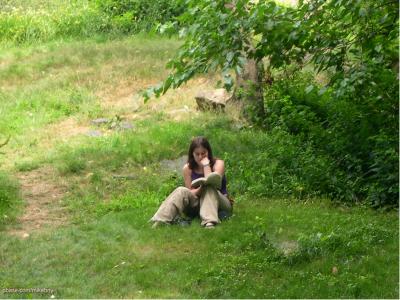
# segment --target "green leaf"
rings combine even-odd
[[[268,31],[272,30],[274,28],[275,22],[271,20],[268,20],[265,26],[265,29]]]
[[[233,78],[229,75],[231,74],[226,74],[223,76],[224,88],[228,91],[230,91],[232,88],[234,83]]]
[[[324,94],[326,92],[327,88],[328,87],[323,87],[318,91],[318,95],[320,96]]]
[[[309,85],[305,90],[305,91],[308,95],[314,88],[314,85]]]
[[[180,29],[178,34],[179,38],[182,38],[186,36],[187,34],[187,28],[185,27],[181,29]]]
[[[243,69],[242,68],[241,66],[237,65],[236,64],[235,69],[236,73],[238,74],[242,74]]]
[[[144,99],[144,103],[146,103],[153,95],[154,97],[154,88],[152,87],[147,89],[142,92],[142,96]]]
[[[360,8],[359,12],[359,16],[364,17],[367,15],[367,10],[364,8]]]
[[[374,47],[376,48],[374,48],[376,52],[381,52],[382,48],[382,44],[378,44],[378,45]]]
[[[226,57],[227,61],[230,63],[232,63],[232,61],[234,57],[235,53],[234,55],[234,52],[228,52],[227,56]]]
[[[166,92],[170,87],[174,80],[174,78],[171,74],[164,82],[162,90],[163,95],[165,92],[166,94]]]

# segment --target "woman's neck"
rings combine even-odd
[[[203,172],[204,172],[202,167],[198,166],[197,166],[192,170],[196,173],[199,174],[203,174]]]

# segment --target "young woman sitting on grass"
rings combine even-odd
[[[178,187],[166,198],[150,221],[154,222],[153,228],[163,224],[172,224],[176,218],[184,214],[190,217],[200,216],[201,221],[201,225],[207,228],[212,228],[220,222],[219,216],[229,216],[232,211],[232,202],[228,199],[228,195],[226,187],[226,178],[224,172],[224,161],[213,157],[211,147],[206,138],[200,136],[193,139],[189,147],[188,156],[188,161],[183,168],[183,174],[185,187]]]

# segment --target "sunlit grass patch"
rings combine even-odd
[[[94,81],[93,76],[104,83],[116,76],[128,76],[124,80],[150,78],[154,80],[160,79],[167,74],[165,70],[160,72],[164,67],[167,60],[172,57],[179,44],[177,40],[158,37],[146,37],[142,34],[130,38],[116,39],[107,43],[99,42],[94,39],[89,39],[81,41],[72,41],[68,42],[56,41],[43,44],[19,47],[8,47],[3,50],[3,56],[8,59],[0,66],[0,81],[9,89],[14,86],[29,83],[33,80],[37,81],[50,80],[60,85],[62,80],[81,73],[87,73],[92,75],[90,79]],[[75,83],[73,76],[67,84]],[[112,85],[108,81],[109,87],[115,87],[115,81]],[[90,86],[90,82],[85,81],[82,83]],[[39,85],[35,81],[35,86]]]
[[[0,247],[4,254],[10,251],[17,253],[4,262],[8,270],[6,283],[17,285],[22,282],[34,286],[41,283],[56,290],[58,297],[88,297],[131,296],[151,298],[173,296],[179,298],[203,297],[230,298],[304,298],[311,297],[334,298],[367,298],[372,297],[389,298],[396,297],[397,275],[396,256],[389,254],[397,248],[398,229],[393,222],[397,219],[396,214],[386,215],[386,220],[380,215],[360,209],[350,209],[346,212],[334,211],[329,205],[316,202],[290,204],[282,199],[253,199],[245,197],[235,208],[234,216],[212,231],[201,228],[197,219],[188,227],[170,226],[153,230],[147,222],[157,207],[156,203],[138,207],[126,207],[121,210],[111,211],[91,221],[37,236],[27,240],[19,241],[8,237]],[[281,228],[285,229],[292,224],[296,226],[294,236],[303,247],[312,247],[303,243],[303,236],[311,237],[320,236],[319,241],[311,245],[319,247],[324,255],[301,258],[296,264],[289,263],[288,258],[272,245],[279,239],[275,233]],[[381,228],[386,232],[383,243],[376,243],[372,238],[376,231],[370,231],[370,226]],[[19,269],[31,261],[33,256],[36,276],[31,271],[20,274]],[[348,242],[360,242],[359,252],[347,252]],[[333,247],[328,238],[332,229],[340,242]],[[313,228],[316,220],[322,221],[320,228]],[[334,216],[329,219],[322,217],[328,213]],[[70,255],[62,254],[67,247]],[[384,270],[380,267],[382,263],[386,266]],[[341,217],[346,217],[344,221],[340,223]],[[155,278],[163,278],[155,283]],[[380,288],[376,289],[377,282]]]
[[[22,160],[24,161],[16,162],[15,165],[16,170],[23,172],[28,171],[30,171],[36,169],[40,167],[40,163],[38,161],[32,160]]]
[[[106,44],[95,40],[63,42],[50,42],[46,44],[20,47],[12,47],[3,51],[4,63],[0,65],[0,112],[2,116],[0,123],[0,133],[13,136],[6,150],[10,152],[10,158],[17,159],[22,152],[24,156],[34,155],[34,152],[51,147],[51,141],[62,140],[72,135],[69,131],[85,133],[70,127],[70,119],[78,120],[77,127],[84,128],[89,126],[90,120],[101,116],[106,117],[121,114],[120,107],[110,107],[122,90],[132,96],[136,93],[161,79],[164,74],[160,71],[180,42],[173,40],[149,38],[142,35],[125,39],[115,40]],[[128,105],[129,100],[122,99],[121,106]],[[58,132],[54,132],[56,122],[60,124]],[[10,168],[9,160],[2,164]],[[108,100],[111,104],[103,106]],[[130,113],[128,107],[124,113]],[[129,82],[129,90],[125,87]]]

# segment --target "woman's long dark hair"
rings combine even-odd
[[[210,165],[212,170],[215,163],[215,160],[212,153],[211,147],[208,141],[205,137],[201,136],[197,136],[199,137],[194,137],[191,142],[188,153],[188,159],[189,167],[192,171],[196,168],[197,164],[194,158],[193,153],[196,147],[204,147],[208,152],[208,158],[210,161]]]

